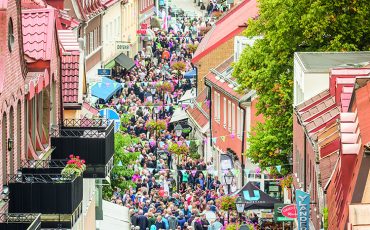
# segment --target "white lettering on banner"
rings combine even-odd
[[[299,196],[297,197],[301,200],[298,202],[299,206],[299,211],[298,209],[299,214],[299,218],[301,223],[301,227],[300,230],[307,230],[306,227],[302,227],[307,225],[306,224],[308,221],[307,214],[307,203],[306,205],[303,201],[309,196],[306,195],[304,196]]]

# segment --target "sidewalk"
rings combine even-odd
[[[170,3],[170,6],[174,6],[176,8],[181,9],[185,11],[185,13],[194,14],[198,16],[199,17],[204,15],[205,11],[201,11],[200,9],[193,0],[172,0],[172,3]]]
[[[129,230],[130,228],[129,208],[122,206],[103,200],[103,220],[101,220],[97,221],[97,229],[102,230]]]

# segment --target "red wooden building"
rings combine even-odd
[[[244,174],[244,170],[247,160],[244,154],[247,148],[247,138],[252,126],[258,121],[262,121],[262,116],[256,116],[256,95],[254,91],[246,92],[243,96],[235,91],[238,85],[235,80],[231,75],[232,71],[231,65],[234,60],[233,55],[215,68],[210,70],[210,73],[205,76],[205,83],[208,88],[208,94],[211,101],[210,112],[210,128],[213,159],[221,177],[224,171],[229,168],[237,170],[240,174],[237,175],[237,187],[240,187],[244,182],[246,178]]]

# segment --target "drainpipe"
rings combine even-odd
[[[241,105],[242,103],[242,101],[239,101],[238,106],[242,109],[243,113],[243,118],[242,135],[242,142],[241,159],[241,165],[242,173],[241,171],[242,177],[242,186],[243,186],[245,178],[245,171],[244,173],[245,166],[244,161],[245,143],[245,137],[246,131],[245,133],[246,126],[245,128],[246,120],[246,109]]]
[[[307,163],[307,151],[306,147],[307,141],[305,133],[303,134],[304,140],[304,180],[303,178],[304,182],[304,192],[308,192],[306,191],[307,189],[306,187],[307,183],[306,175],[307,169],[306,171]]]
[[[212,111],[212,105],[211,94],[212,96],[211,92],[212,88],[210,85],[209,86],[205,80],[205,84],[207,88],[208,86],[209,91],[208,89],[208,98],[210,102],[209,107],[209,112],[208,116],[209,114],[210,126],[210,146],[213,146],[212,139],[212,115],[211,117]]]
[[[196,93],[196,97],[198,94],[198,67],[194,66],[196,72],[195,79],[195,84],[196,88],[195,86]]]

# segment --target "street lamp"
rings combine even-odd
[[[226,184],[228,188],[228,194],[232,193],[231,192],[231,185],[233,182],[234,176],[232,172],[231,172],[229,168],[228,171],[224,176],[224,179]]]
[[[183,131],[183,127],[179,124],[177,124],[174,129],[175,131],[175,133],[177,137],[181,137]]]
[[[243,212],[244,214],[245,204],[242,197],[239,196],[236,200],[236,207],[237,211],[239,214],[240,224],[242,221],[241,219],[242,217]]]

